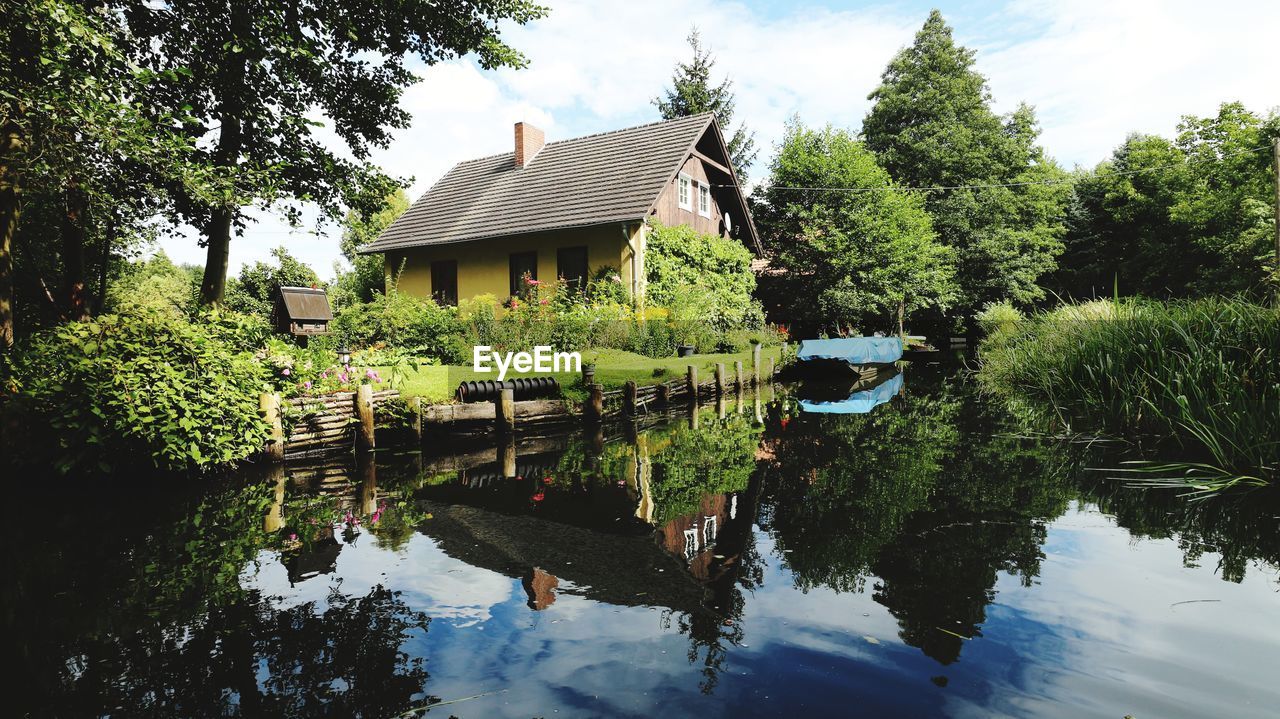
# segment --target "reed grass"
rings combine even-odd
[[[1232,299],[1206,299],[1165,303],[1138,299],[1118,299],[1069,305],[1011,322],[1007,316],[992,324],[979,350],[979,381],[984,390],[1007,399],[1028,400],[1047,408],[1064,426],[1154,443],[1162,456],[1174,456],[1174,461],[1131,461],[1115,471],[1139,483],[1186,488],[1198,496],[1237,487],[1274,484],[1280,459],[1280,311]]]

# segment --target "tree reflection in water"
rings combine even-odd
[[[1032,586],[1040,575],[1048,524],[1075,502],[1096,504],[1136,537],[1176,538],[1188,566],[1218,552],[1221,578],[1239,583],[1254,560],[1280,566],[1280,510],[1259,494],[1241,500],[1189,503],[1168,493],[1133,491],[1086,467],[1117,466],[1097,449],[1027,438],[1007,414],[973,397],[961,378],[910,370],[902,395],[864,415],[818,416],[796,414],[793,403],[745,395],[667,422],[645,417],[638,427],[527,438],[438,458],[379,455],[379,464],[317,463],[203,488],[141,485],[126,492],[72,491],[53,511],[20,513],[3,526],[2,546],[12,574],[4,589],[4,630],[19,660],[9,679],[28,689],[11,698],[17,714],[175,716],[390,716],[431,703],[426,642],[430,618],[399,592],[394,575],[357,594],[339,591],[351,540],[360,535],[359,549],[411,554],[425,544],[481,577],[510,578],[519,615],[566,609],[556,597],[573,593],[600,607],[661,609],[664,626],[687,637],[687,659],[704,694],[740,687],[726,672],[748,638],[751,600],[768,575],[801,590],[867,593],[894,617],[901,640],[943,666],[954,663],[984,628],[1002,576]],[[327,597],[292,604],[254,589],[247,576],[277,562],[293,583],[329,587]],[[777,566],[767,567],[757,540],[772,542]],[[449,629],[432,632],[447,652]]]

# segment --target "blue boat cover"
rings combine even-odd
[[[895,362],[902,357],[902,345],[899,337],[859,337],[849,338],[802,340],[797,355],[799,362],[818,359],[843,361],[851,365],[860,365]]]
[[[810,413],[855,414],[869,413],[873,408],[888,401],[899,393],[903,386],[903,374],[898,374],[883,383],[869,390],[854,392],[846,399],[833,402],[822,402],[807,400],[800,400],[800,406],[803,412]]]

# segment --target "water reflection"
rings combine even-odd
[[[204,491],[192,486],[90,487],[59,499],[54,512],[20,515],[3,530],[13,576],[4,593],[6,633],[18,662],[19,715],[276,716],[387,716],[457,698],[441,714],[479,716],[704,714],[846,714],[851,702],[873,714],[1261,715],[1278,697],[1264,668],[1280,649],[1274,616],[1280,547],[1277,506],[1256,495],[1237,503],[1194,503],[1125,488],[1086,468],[1107,463],[1096,450],[1026,439],[1003,413],[978,401],[960,376],[916,372],[889,378],[892,401],[861,414],[808,413],[791,388],[728,395],[695,411],[571,433],[520,436],[443,455],[378,453],[368,462],[341,458],[294,463]]]

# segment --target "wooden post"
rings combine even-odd
[[[362,450],[372,450],[375,446],[374,413],[373,398],[372,394],[373,389],[371,384],[360,384],[353,397],[355,414],[357,419],[357,432],[356,443],[358,448]]]
[[[496,429],[499,433],[506,434],[514,433],[515,426],[514,389],[501,389],[498,395],[494,400]]]
[[[584,413],[587,419],[594,421],[598,421],[602,419],[604,414],[603,403],[603,385],[598,383],[594,383],[589,386],[589,396],[588,401],[584,408]]]
[[[770,358],[768,362],[768,378],[769,382],[772,382],[776,374],[775,361],[773,358]]]
[[[722,363],[716,363],[715,368],[715,373],[716,393],[718,397],[724,394],[725,386],[725,365]]]
[[[269,435],[267,443],[264,449],[264,454],[273,461],[282,461],[284,456],[285,442],[282,420],[280,409],[281,403],[281,398],[279,394],[269,393],[261,393],[260,398],[260,411],[269,428]]]
[[[752,380],[753,386],[758,386],[760,381],[761,369],[761,345],[757,343],[752,345],[752,366],[753,378]]]
[[[691,401],[696,402],[698,397],[698,391],[697,368],[693,365],[687,365],[687,386],[689,395]]]
[[[419,442],[423,440],[423,422],[422,397],[413,397],[411,404],[413,411],[413,429]]]
[[[516,476],[516,462],[515,439],[514,433],[507,432],[503,437],[499,438],[497,446],[498,464],[502,469],[502,475],[506,478],[511,478]]]
[[[716,403],[716,407],[718,418],[722,420],[726,418],[727,402],[724,392],[717,393]]]
[[[741,360],[737,360],[735,363],[735,390],[741,390],[743,383],[743,368]]]
[[[659,402],[663,405],[669,404],[670,400],[671,387],[665,382],[658,385],[657,396]]]
[[[637,412],[636,400],[637,388],[635,381],[629,380],[624,384],[623,395],[623,407],[624,415],[628,417],[632,417],[636,416]]]

